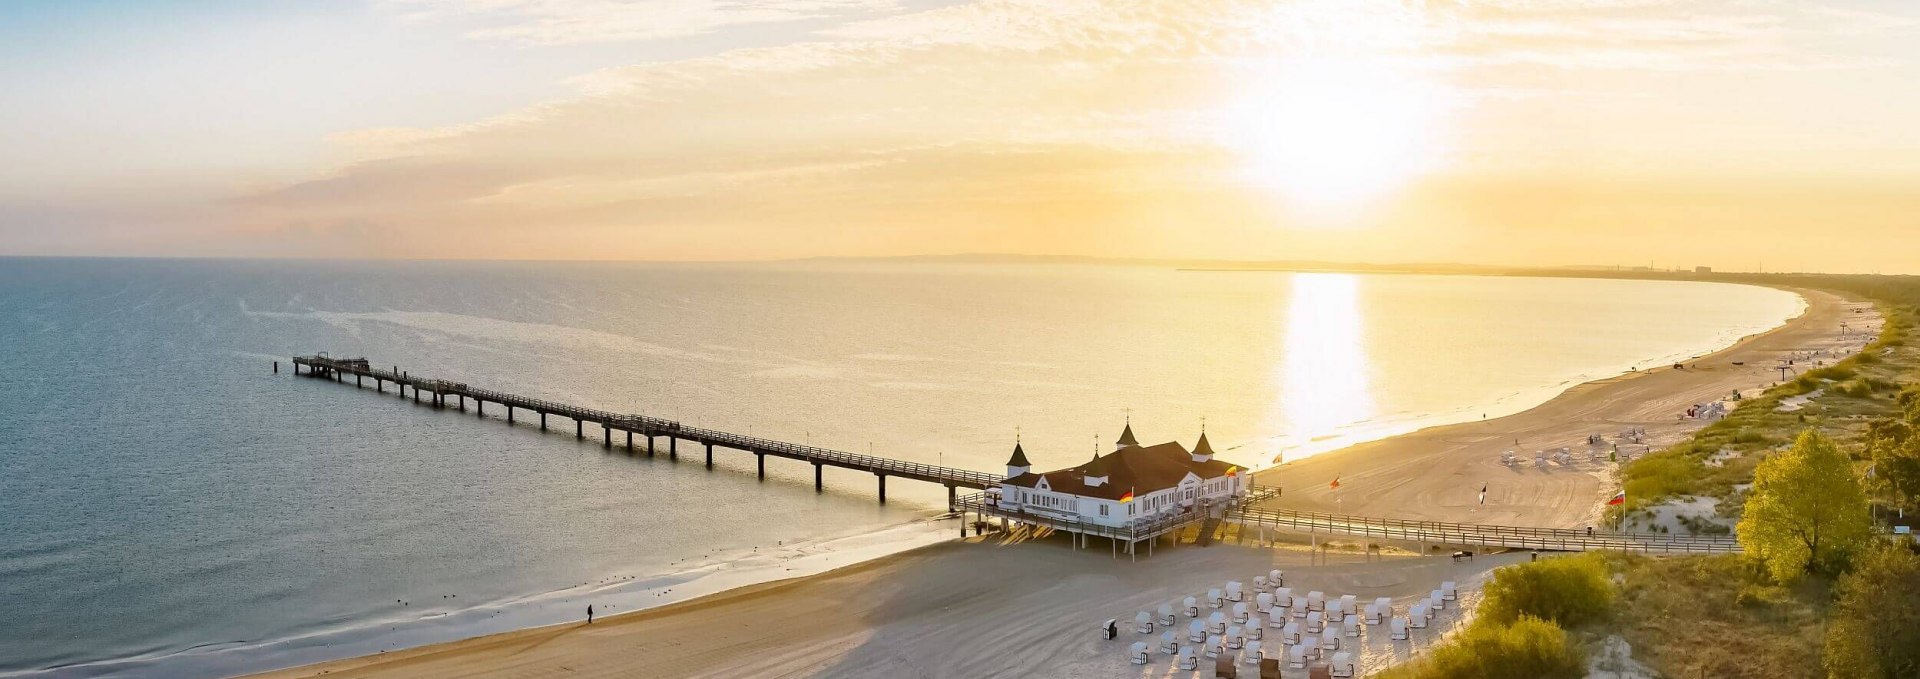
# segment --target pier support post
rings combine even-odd
[[[540,429],[544,432],[547,428],[547,413],[543,411],[540,414]]]
[[[705,467],[709,470],[713,469],[713,444],[708,442],[705,446]]]
[[[956,486],[952,484],[947,484],[946,487],[948,497],[947,502],[948,512],[953,512],[956,506],[957,494]]]
[[[758,480],[764,481],[765,477],[765,454],[761,453],[756,453],[758,474]]]
[[[611,430],[607,422],[604,421],[600,423],[603,429],[603,448],[611,449]]]
[[[630,453],[634,449],[633,437],[633,433],[630,429],[625,432],[626,441],[625,446],[626,450]]]
[[[475,399],[476,411],[476,417],[484,417],[484,401],[478,398]],[[511,417],[509,417],[509,422],[511,422]]]
[[[384,380],[380,379],[376,379],[376,389],[378,393],[384,393]]]
[[[671,435],[668,440],[670,440],[669,451],[670,460],[677,460],[677,437]]]
[[[511,425],[514,421],[514,409],[510,404],[507,408],[507,422]]]
[[[655,456],[655,436],[652,434],[647,434],[647,452],[649,459]]]
[[[464,394],[457,395],[458,401],[458,409],[464,412],[465,408],[465,399]]]
[[[576,440],[583,439],[584,437],[583,421],[576,418]]]
[[[273,373],[276,374],[280,373],[279,367],[279,363],[276,359],[273,363]],[[297,371],[297,365],[296,367],[296,373]]]
[[[876,474],[878,481],[878,488],[879,504],[886,504],[886,476],[883,474]]]
[[[362,381],[362,376],[356,373],[356,389],[364,387]]]
[[[823,492],[823,478],[822,474],[824,465],[819,463],[814,463],[815,471],[815,488],[817,493]]]

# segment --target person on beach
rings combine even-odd
[[[594,613],[592,605],[587,606],[587,625],[592,623]]]

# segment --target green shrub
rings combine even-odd
[[[1586,666],[1583,654],[1564,629],[1550,622],[1529,616],[1524,616],[1510,624],[1476,623],[1445,643],[1433,649],[1423,661],[1395,668],[1381,675],[1388,679],[1543,679],[1576,678],[1586,676]]]
[[[1584,554],[1578,556],[1555,558],[1497,569],[1486,586],[1484,599],[1479,610],[1480,617],[1490,623],[1508,624],[1529,616],[1551,621],[1563,626],[1574,627],[1603,618],[1612,602],[1613,590],[1604,561],[1599,554]]]
[[[1841,578],[1838,584],[1839,595],[1830,615],[1823,658],[1829,676],[1838,679],[1889,679],[1920,676],[1920,589],[1914,586],[1920,579],[1920,558],[1903,547],[1882,546],[1864,555],[1854,572]]]

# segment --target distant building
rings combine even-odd
[[[1175,441],[1144,447],[1138,444],[1128,424],[1111,452],[1074,467],[1036,474],[1018,442],[1008,463],[1007,478],[998,490],[998,506],[1001,511],[1021,512],[1057,520],[1124,528],[1140,518],[1181,513],[1205,505],[1229,501],[1248,493],[1248,477],[1235,465],[1214,459],[1214,452],[1203,431],[1191,452]]]
[[[1708,266],[1696,266],[1694,270],[1695,274],[1711,274],[1713,271],[1712,267]]]

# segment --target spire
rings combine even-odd
[[[1011,457],[1007,464],[1010,467],[1016,467],[1029,468],[1031,464],[1025,455],[1021,444],[1017,441]]]
[[[1205,457],[1210,458],[1215,454],[1210,445],[1205,432],[1203,430],[1192,452],[1195,457]]]
[[[1083,467],[1083,476],[1089,486],[1103,485],[1110,476],[1103,458],[1095,454],[1091,461]]]
[[[1138,444],[1130,426],[1130,416],[1128,416],[1126,425],[1116,444],[1116,450],[1137,446]]]

